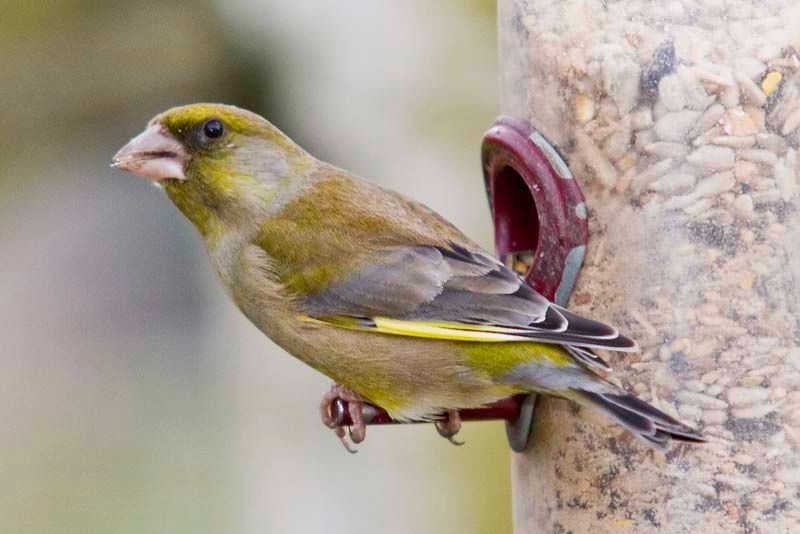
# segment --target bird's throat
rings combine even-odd
[[[164,183],[164,189],[168,196],[179,210],[197,229],[207,244],[213,245],[224,233],[225,226],[220,216],[213,207],[209,206],[205,195],[194,183],[169,180]]]

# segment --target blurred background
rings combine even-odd
[[[110,156],[154,115],[170,106],[198,101],[222,101],[261,113],[317,156],[426,202],[488,248],[493,235],[479,169],[480,138],[497,113],[495,1],[243,0],[180,2],[142,0],[21,2],[0,1],[0,429],[0,533],[215,533],[510,532],[511,526],[508,451],[501,423],[467,424],[462,434],[468,445],[454,448],[427,425],[371,429],[358,454],[350,456],[318,419],[317,402],[330,381],[283,353],[249,324],[227,300],[207,264],[200,240],[162,193],[143,180],[109,169]]]

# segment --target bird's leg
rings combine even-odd
[[[461,420],[457,410],[448,410],[446,420],[436,422],[435,426],[439,434],[454,445],[460,446],[464,444],[464,442],[455,440],[454,437],[461,429]]]
[[[358,452],[352,448],[347,438],[347,433],[344,426],[338,425],[334,419],[332,407],[335,400],[339,398],[347,402],[349,412],[353,425],[349,432],[350,438],[354,444],[360,443],[365,439],[366,433],[366,425],[363,418],[363,404],[364,400],[361,396],[349,389],[339,384],[333,383],[329,391],[324,394],[320,403],[320,413],[323,424],[328,427],[334,429],[337,436],[342,442],[344,446],[349,452],[353,453]]]

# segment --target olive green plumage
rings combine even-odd
[[[229,295],[252,322],[289,353],[402,419],[428,418],[444,410],[479,406],[512,394],[535,391],[560,396],[600,408],[652,444],[662,446],[671,439],[697,440],[692,430],[618,389],[590,370],[606,365],[591,349],[635,350],[635,344],[604,324],[578,317],[548,302],[446,220],[423,205],[313,158],[263,118],[231,106],[199,104],[172,109],[154,118],[149,125],[180,144],[184,176],[159,180],[176,206],[199,230],[215,269]],[[152,153],[153,158],[172,156]]]

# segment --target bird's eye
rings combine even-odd
[[[203,124],[203,131],[206,137],[213,139],[221,137],[224,131],[222,122],[216,119],[212,119]]]

